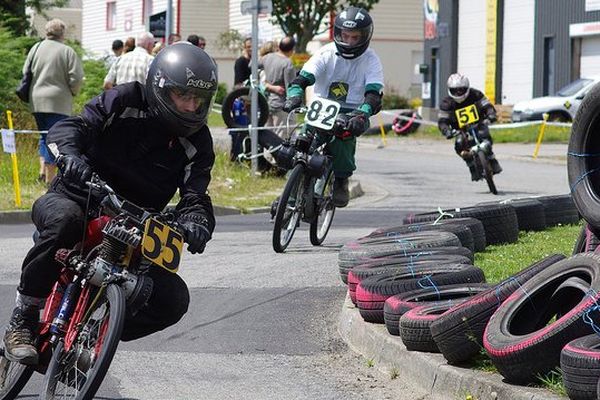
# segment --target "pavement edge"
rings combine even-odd
[[[406,379],[416,383],[429,393],[431,399],[466,399],[469,395],[473,399],[481,400],[488,399],[493,400],[500,399],[523,400],[555,400],[566,399],[543,389],[511,385],[502,381],[502,376],[498,374],[458,367],[449,365],[441,354],[407,351],[400,338],[389,334],[384,325],[368,323],[363,320],[358,310],[347,296],[340,315],[338,329],[342,338],[352,350],[373,361],[375,366],[381,370],[399,375],[396,379]]]

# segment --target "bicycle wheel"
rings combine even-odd
[[[125,311],[125,299],[122,289],[117,285],[109,284],[105,290],[99,289],[98,298],[94,292],[89,297],[88,305],[85,307],[84,318],[80,323],[70,324],[73,330],[67,332],[66,339],[74,332],[72,344],[66,347],[64,339],[59,342],[54,350],[48,369],[44,378],[44,387],[40,396],[41,399],[68,399],[85,400],[93,398],[105,376],[115,353],[120,339],[124,323]]]
[[[0,400],[11,400],[16,398],[29,380],[33,372],[32,368],[17,362],[13,362],[4,357],[4,350],[0,348]]]
[[[280,253],[286,249],[290,242],[299,223],[299,219],[302,213],[303,207],[303,192],[305,185],[306,176],[304,172],[306,168],[301,164],[297,164],[293,169],[289,177],[279,201],[275,217],[272,241],[274,251]]]
[[[316,181],[314,188],[315,215],[311,221],[310,226],[310,238],[311,244],[317,246],[322,244],[327,235],[331,225],[335,211],[335,206],[333,203],[333,185],[334,175],[332,169],[328,169],[324,175]]]
[[[483,172],[483,175],[487,183],[489,189],[492,194],[497,195],[497,190],[495,184],[493,180],[493,172],[490,164],[485,153],[482,151],[477,152]]]

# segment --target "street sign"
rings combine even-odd
[[[247,15],[251,14],[255,8],[253,5],[254,2],[257,2],[259,4],[258,9],[258,14],[268,14],[272,13],[273,8],[272,4],[272,0],[245,0],[240,3],[241,13],[243,15]]]

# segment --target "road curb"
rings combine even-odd
[[[513,385],[503,382],[500,374],[475,370],[448,365],[444,357],[440,354],[417,352],[407,350],[399,337],[393,336],[388,333],[384,325],[368,323],[363,320],[358,310],[347,296],[340,315],[338,329],[341,336],[351,349],[372,361],[377,368],[392,374],[397,374],[397,379],[405,379],[418,384],[430,393],[429,399],[466,398],[470,395],[473,399],[484,400],[508,399],[515,400],[560,400],[565,398],[553,394],[547,390]]]
[[[24,224],[31,223],[31,210],[17,210],[15,211],[0,211],[0,225],[5,224]],[[213,208],[215,216],[221,216],[245,214],[249,214],[266,213],[270,211],[270,207],[257,207],[248,209],[243,211],[235,207],[213,205]],[[362,196],[364,193],[359,181],[351,179],[349,183],[349,190],[351,199]]]

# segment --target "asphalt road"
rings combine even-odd
[[[469,182],[466,166],[454,155],[450,142],[441,142],[416,144],[405,140],[390,140],[386,148],[378,148],[378,138],[361,139],[358,154],[359,171],[356,176],[366,194],[335,214],[333,227],[323,247],[317,248],[309,244],[307,226],[301,227],[285,254],[275,254],[271,247],[271,225],[266,214],[220,217],[213,239],[202,256],[185,256],[180,272],[190,287],[192,302],[189,313],[178,325],[135,342],[121,345],[97,398],[105,399],[426,399],[425,391],[415,382],[404,382],[369,366],[369,362],[348,348],[337,333],[337,319],[345,297],[345,288],[338,276],[337,252],[344,243],[381,226],[400,224],[403,216],[412,212],[473,205],[480,201],[522,196],[560,194],[568,192],[565,164],[534,162],[501,151],[502,146],[495,147],[504,172],[496,178],[500,196],[489,195],[483,182]],[[0,230],[0,309],[0,321],[6,321],[13,303],[15,287],[18,281],[20,262],[31,243],[32,225],[2,225]],[[40,382],[39,376],[28,385],[22,398],[36,397]]]

